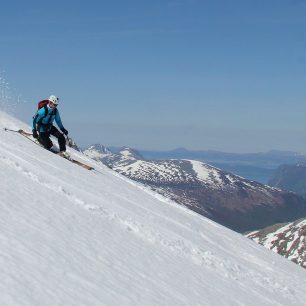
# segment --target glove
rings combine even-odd
[[[61,131],[67,136],[68,135],[68,131],[64,128],[62,128]]]
[[[33,136],[36,140],[38,137],[38,135],[37,130],[34,129],[32,130]]]

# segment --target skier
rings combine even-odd
[[[58,139],[59,148],[60,150],[60,154],[65,157],[69,156],[66,150],[66,141],[64,136],[53,124],[54,119],[57,125],[64,134],[68,136],[68,131],[64,127],[61,120],[59,112],[57,108],[59,99],[55,96],[51,95],[48,100],[42,101],[47,103],[43,107],[39,108],[33,118],[32,125],[32,130],[34,138],[38,139],[39,143],[45,147],[46,149],[50,150],[53,145],[52,140],[51,142],[50,136],[52,135]]]

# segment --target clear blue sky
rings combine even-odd
[[[1,2],[0,19],[0,68],[14,95],[20,96],[16,114],[24,120],[30,121],[38,100],[53,94],[60,96],[60,111],[65,126],[82,146],[100,142],[106,145],[126,145],[141,149],[154,149],[158,150],[185,147],[191,149],[213,149],[236,152],[264,151],[271,149],[293,150],[306,152],[306,49],[306,0],[179,0],[45,1],[11,1]]]

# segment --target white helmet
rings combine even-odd
[[[57,96],[51,95],[48,100],[53,103],[53,104],[58,105],[59,98],[55,97]]]

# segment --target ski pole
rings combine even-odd
[[[66,141],[67,144],[70,148],[71,146],[70,138],[66,135],[64,134]]]
[[[21,129],[17,130],[7,129],[9,128],[4,128],[5,131],[8,131],[17,133],[24,134],[30,136],[34,135],[31,133],[29,133]]]
[[[20,133],[20,130],[15,130],[9,129],[5,127],[4,130],[7,131],[15,132]]]
[[[76,143],[73,139],[66,135],[66,137],[67,143],[69,147],[73,147],[76,148],[77,147]]]

